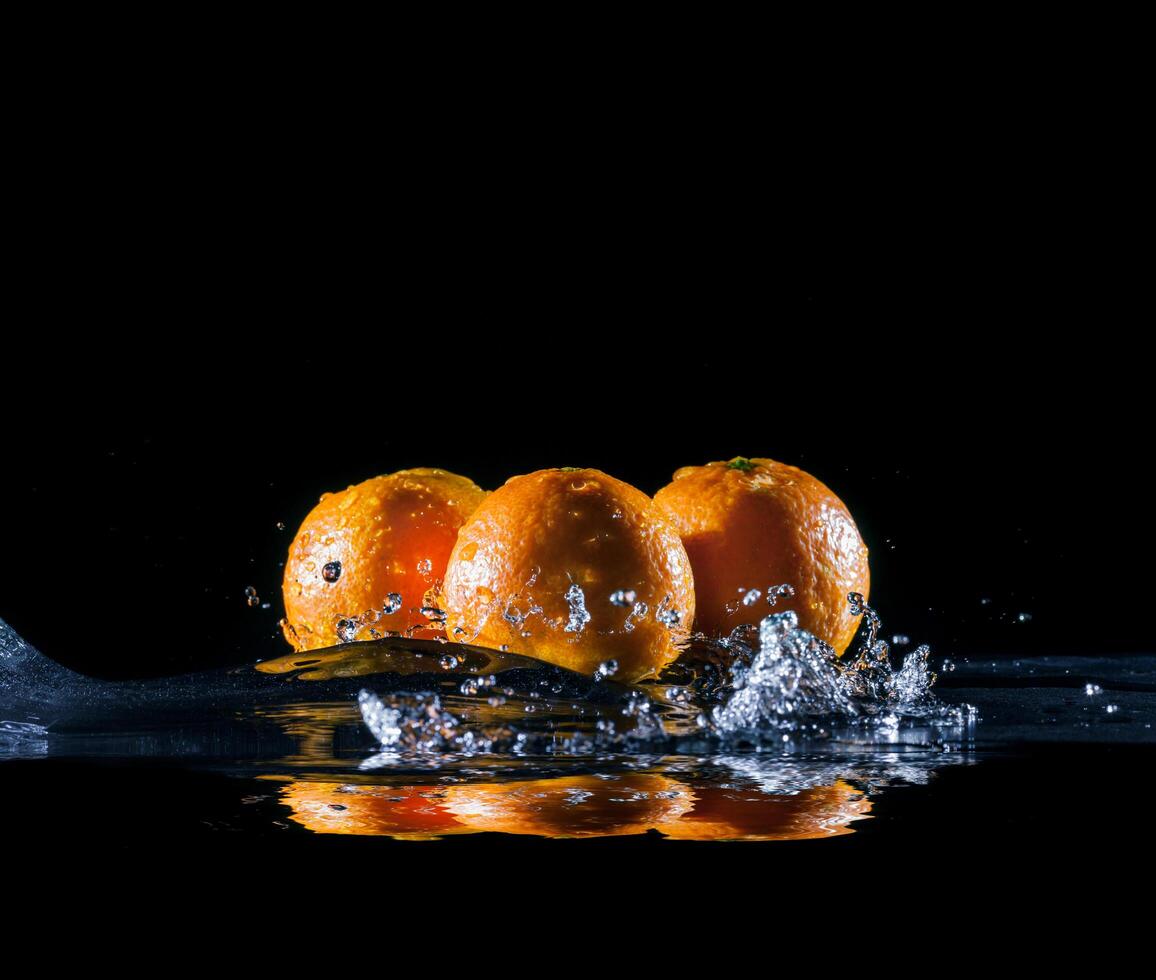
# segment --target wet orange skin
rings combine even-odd
[[[589,675],[603,662],[614,658],[620,665],[615,680],[635,680],[654,674],[678,656],[677,639],[694,618],[695,596],[690,563],[676,530],[643,492],[596,469],[548,469],[513,478],[489,496],[461,529],[447,567],[443,598],[449,638],[524,654]],[[573,583],[582,588],[589,620],[579,631],[569,630],[571,609],[565,595]],[[612,603],[611,595],[621,590],[634,590],[636,602],[646,603],[647,614],[631,616],[631,607]],[[663,601],[678,614],[678,629],[655,620]],[[536,605],[542,608],[521,624],[508,619],[526,614]]]
[[[305,519],[290,546],[283,579],[283,597],[287,616],[282,628],[288,641],[300,652],[338,644],[337,622],[362,615],[369,610],[381,611],[391,592],[403,597],[400,609],[371,623],[379,632],[418,629],[413,635],[428,638],[443,635],[420,610],[426,603],[426,595],[442,578],[460,527],[487,494],[466,478],[438,469],[412,469],[375,477],[336,493],[325,494]],[[325,577],[326,565],[339,561],[341,570],[332,581]],[[367,622],[358,633],[357,639],[370,639]]]
[[[655,494],[655,502],[677,526],[692,565],[696,592],[696,630],[722,636],[741,624],[756,624],[770,612],[765,600],[767,587],[786,583],[796,588],[795,598],[778,600],[774,611],[795,610],[802,627],[832,645],[842,655],[853,638],[858,624],[847,603],[848,592],[869,593],[869,572],[866,547],[847,508],[829,488],[805,471],[771,459],[740,459],[678,469],[672,482]],[[760,599],[749,607],[741,604],[744,592],[758,588]]]

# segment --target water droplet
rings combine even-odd
[[[260,599],[256,589],[252,586],[247,586],[244,591],[248,607],[254,607],[260,604]]]
[[[432,563],[430,559],[426,558],[417,563],[417,571],[422,575],[428,577],[432,571]]]
[[[647,603],[641,601],[636,603],[628,614],[624,623],[624,630],[629,633],[635,629],[635,619],[640,620],[646,617],[649,610]]]
[[[454,655],[446,654],[439,659],[439,665],[445,670],[454,670],[458,665],[459,661]]]
[[[336,631],[341,642],[345,643],[352,642],[356,639],[358,625],[355,620],[345,619],[340,619],[337,624]]]
[[[594,681],[600,681],[615,674],[619,668],[618,660],[610,659],[599,664],[594,674]]]
[[[342,565],[340,561],[333,561],[325,564],[322,571],[322,575],[325,581],[332,583],[337,581],[340,577],[342,572]]]
[[[900,646],[907,645],[911,642],[910,637],[904,634],[894,634],[891,639],[892,645]]]
[[[748,607],[754,605],[760,597],[761,593],[758,589],[751,589],[745,593],[742,599],[742,604]]]
[[[789,584],[781,584],[776,586],[772,586],[767,589],[766,598],[768,606],[775,606],[777,602],[780,598],[790,598],[794,597],[796,593],[794,587]]]
[[[286,523],[278,521],[276,525],[277,530],[282,531],[286,529]]]
[[[1023,623],[1029,622],[1033,619],[1032,614],[1025,612],[1021,612],[1016,617],[1018,622]]]
[[[633,590],[617,590],[610,595],[609,599],[612,604],[619,607],[631,607],[637,600],[636,592]]]
[[[1119,709],[1118,705],[1113,704],[1105,705],[1105,712],[1109,714],[1117,713]]]
[[[403,600],[401,595],[397,593],[389,593],[382,605],[382,611],[383,615],[392,615],[401,609]]]
[[[1093,696],[1101,694],[1103,689],[1100,685],[1093,683],[1089,683],[1085,685],[1084,692],[1087,696]]]
[[[564,632],[581,633],[592,617],[586,609],[583,589],[576,583],[571,583],[565,595],[569,608],[569,619],[564,628]]]

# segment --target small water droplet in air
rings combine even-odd
[[[742,604],[748,607],[754,605],[760,597],[761,593],[759,589],[751,589],[745,593],[742,599]]]
[[[247,586],[244,591],[246,599],[247,605],[251,607],[254,607],[260,604],[260,599],[256,589],[252,586]]]
[[[1118,705],[1113,704],[1109,704],[1105,706],[1105,712],[1109,714],[1118,713],[1119,709]]]
[[[458,660],[454,655],[446,654],[439,659],[439,665],[445,670],[452,670],[458,666]]]
[[[896,634],[892,636],[891,641],[892,645],[898,646],[907,645],[910,643],[910,637],[904,634]]]
[[[382,609],[383,615],[391,615],[397,612],[402,606],[402,596],[397,593],[389,593],[383,603]]]
[[[1084,692],[1087,696],[1093,696],[1101,694],[1103,689],[1100,685],[1093,683],[1089,683],[1085,685]]]
[[[628,607],[633,605],[637,600],[636,592],[633,590],[617,590],[611,594],[609,598],[611,603],[616,606],[623,607]]]
[[[276,525],[277,530],[282,531],[286,529],[286,523],[278,521]]]
[[[340,641],[345,643],[352,642],[356,639],[358,623],[354,620],[346,619],[340,619],[337,624],[336,631],[339,637]]]
[[[426,558],[418,562],[417,567],[417,571],[424,576],[430,576],[432,569],[432,563],[430,559]]]
[[[322,572],[323,577],[326,581],[331,583],[335,582],[340,578],[342,571],[342,565],[340,561],[332,561],[324,565]]]
[[[1032,614],[1025,612],[1021,612],[1016,617],[1018,622],[1023,623],[1030,622],[1032,619]]]

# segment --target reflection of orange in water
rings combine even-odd
[[[431,638],[442,634],[421,611],[427,592],[444,577],[446,564],[460,528],[486,494],[469,479],[438,469],[411,469],[367,480],[337,493],[325,494],[305,519],[290,546],[283,579],[283,597],[286,611],[285,636],[299,652],[338,644],[337,622],[373,611],[380,612],[392,592],[402,596],[401,609],[380,619],[377,630],[401,632],[411,627],[423,627],[416,635]]]
[[[282,801],[292,809],[292,819],[315,833],[392,837],[407,840],[434,840],[444,836],[490,832],[558,838],[591,838],[642,834],[653,829],[672,839],[699,841],[763,841],[816,839],[853,833],[849,823],[870,813],[870,802],[862,793],[842,781],[790,795],[766,795],[755,789],[725,789],[714,786],[691,786],[658,774],[622,774],[612,781],[589,775],[503,783],[398,786],[304,781],[288,782],[281,790]]]
[[[673,839],[705,841],[712,840],[799,840],[838,836],[853,833],[850,822],[866,815],[870,810],[870,802],[865,795],[841,780],[832,785],[808,789],[792,795],[766,795],[755,789],[726,789],[710,786],[693,788],[695,801],[692,809],[675,820],[659,825],[657,829]]]
[[[412,840],[432,840],[445,835],[471,833],[472,829],[464,826],[446,809],[440,796],[446,789],[442,786],[398,786],[349,784],[325,782],[296,781],[281,788],[282,801],[292,809],[292,820],[317,833],[381,836]]]
[[[643,492],[596,469],[547,469],[512,478],[485,499],[462,528],[447,568],[444,592],[450,637],[521,653],[591,675],[605,660],[618,660],[617,680],[635,680],[655,672],[678,656],[670,617],[665,625],[655,617],[673,608],[679,625],[689,627],[694,615],[694,592],[690,564],[676,530]],[[575,628],[566,596],[574,585],[582,589],[588,621]],[[519,622],[535,603],[543,611]]]
[[[624,774],[613,780],[607,780],[591,775],[494,784],[460,784],[446,788],[445,808],[474,830],[563,838],[581,838],[641,834],[660,823],[676,820],[692,803],[687,786],[662,776],[649,774]]]
[[[741,624],[756,624],[769,613],[764,590],[773,585],[790,584],[797,590],[794,598],[778,600],[773,611],[795,610],[801,627],[829,643],[840,654],[848,647],[859,625],[846,600],[850,591],[868,595],[869,573],[866,547],[846,506],[823,483],[801,469],[768,459],[739,459],[680,468],[671,483],[657,492],[655,502],[677,526],[693,567],[696,596],[696,629],[709,634],[726,634]],[[744,593],[755,588],[762,593],[750,606],[741,603]]]

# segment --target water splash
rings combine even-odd
[[[548,754],[620,750],[713,751],[726,746],[780,744],[785,739],[828,737],[839,731],[882,732],[889,741],[903,724],[944,729],[967,727],[975,721],[974,708],[944,704],[931,692],[936,678],[929,665],[930,649],[924,645],[907,655],[899,667],[892,666],[888,643],[879,639],[880,619],[859,594],[847,597],[853,612],[865,618],[866,632],[858,653],[841,661],[830,646],[800,627],[795,612],[772,613],[762,620],[757,630],[745,625],[719,641],[695,634],[683,656],[656,681],[632,686],[611,683],[617,664],[608,660],[594,673],[593,682],[616,691],[610,705],[570,704],[588,724],[575,724],[574,710],[552,711],[548,705],[534,704],[541,694],[533,690],[523,696],[523,713],[544,715],[539,725],[514,724],[498,737],[492,733],[470,744],[485,745],[484,751],[533,751]],[[414,706],[405,695],[389,708],[419,727],[423,717],[435,727],[431,744],[444,745],[450,709],[442,704]],[[788,585],[768,589],[768,601],[794,594]],[[568,592],[573,618],[580,603],[573,584]],[[662,620],[677,626],[677,614],[660,606]],[[361,692],[362,703],[379,704],[372,692]],[[455,751],[463,750],[459,741],[449,740]],[[418,735],[407,746],[424,744]]]
[[[698,756],[736,749],[846,736],[893,741],[901,729],[923,726],[950,740],[975,720],[972,708],[945,705],[935,697],[927,647],[920,647],[894,667],[874,613],[859,596],[850,596],[852,608],[866,619],[865,635],[858,652],[840,660],[829,646],[799,627],[795,613],[771,613],[756,627],[742,626],[723,639],[692,635],[678,659],[655,680],[633,685],[616,680],[617,664],[608,658],[591,677],[507,651],[398,636],[365,642],[355,640],[358,621],[343,624],[351,639],[333,648],[303,652],[247,668],[133,682],[104,682],[78,675],[45,658],[0,623],[0,694],[4,695],[7,744],[42,740],[58,719],[76,717],[77,709],[101,711],[100,717],[140,717],[155,725],[168,717],[218,714],[222,704],[237,704],[241,711],[302,700],[302,682],[331,698],[357,698],[359,705],[378,704],[363,720],[376,741],[389,752],[407,754],[505,752],[548,755],[672,751]],[[358,620],[379,620],[385,609],[365,612]],[[766,591],[771,597],[786,594],[778,587]]]
[[[585,595],[581,587],[576,583],[571,583],[565,595],[569,608],[569,616],[568,621],[564,628],[564,632],[581,633],[591,618],[585,604]]]

